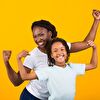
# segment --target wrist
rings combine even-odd
[[[95,46],[91,47],[94,49],[97,49],[97,47]]]
[[[22,57],[18,56],[17,55],[17,60],[21,60]]]
[[[9,60],[4,60],[4,63],[7,64],[9,63]]]
[[[94,18],[94,21],[98,23],[100,22],[100,19],[98,19]]]

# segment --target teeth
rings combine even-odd
[[[58,56],[58,58],[63,58],[64,56],[65,55],[62,55]]]
[[[62,58],[62,56],[61,56],[57,58]]]
[[[44,42],[41,42],[37,44],[41,45],[44,44],[42,43]]]

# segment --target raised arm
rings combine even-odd
[[[17,72],[14,71],[9,62],[11,55],[11,51],[9,50],[4,50],[3,53],[4,64],[5,64],[8,76],[9,80],[11,81],[14,86],[18,86],[23,83],[23,79],[22,81],[19,71]],[[28,71],[26,72],[30,72],[30,69],[26,68],[24,68]]]
[[[88,41],[88,45],[92,46],[93,51],[92,52],[92,56],[90,62],[90,64],[87,64],[85,69],[86,71],[89,70],[93,69],[97,67],[98,60],[97,53],[97,48],[94,43],[93,41]]]
[[[87,45],[87,41],[91,40],[94,41],[96,36],[96,34],[100,20],[100,11],[98,10],[93,10],[93,13],[92,14],[94,18],[94,21],[89,33],[88,34],[83,41],[79,42],[77,42],[71,43],[71,48],[70,52],[72,53],[73,52],[77,52],[88,48],[90,46]]]
[[[14,86],[18,86],[23,82],[20,76],[19,72],[17,73],[13,70],[9,62],[11,55],[11,51],[9,50],[4,50],[3,53],[4,64],[5,64],[8,76],[9,80],[12,82]]]
[[[27,57],[25,56],[29,55],[27,51],[22,51],[22,52],[18,54],[17,58],[19,71],[21,76],[22,80],[28,80],[37,79],[37,74],[36,76],[35,71],[33,71],[29,73],[26,71],[22,63],[21,58],[23,57]]]

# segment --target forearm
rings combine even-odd
[[[98,59],[97,52],[97,48],[93,48],[93,52],[92,57],[90,63],[91,64],[95,67],[93,68],[97,67]]]
[[[18,66],[18,67],[22,80],[25,79],[25,78],[27,75],[28,74],[24,67],[20,58],[17,58]]]
[[[98,60],[97,56],[97,52],[96,47],[93,51],[92,56],[90,62],[90,64],[86,64],[86,68],[85,69],[86,71],[94,69],[97,67]]]
[[[85,41],[91,40],[94,41],[96,36],[96,34],[99,24],[100,21],[98,19],[94,19],[94,21],[89,33],[88,34],[84,40]]]
[[[17,58],[18,64],[18,66],[22,80],[30,80],[37,79],[37,75],[36,75],[35,71],[31,72],[27,72],[24,67],[20,58]]]
[[[81,51],[90,47],[91,46],[87,45],[87,42],[83,41],[79,42],[77,42],[71,43],[71,47],[70,52],[72,53],[76,52]]]
[[[9,80],[11,81],[14,86],[18,86],[23,82],[20,76],[19,72],[17,73],[14,71],[9,63],[9,61],[4,61],[6,68]]]

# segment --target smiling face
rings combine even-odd
[[[64,45],[60,42],[56,42],[52,45],[51,50],[51,57],[55,60],[55,64],[59,66],[64,67],[66,62],[66,60],[68,57],[66,49]]]
[[[50,40],[52,35],[51,31],[48,31],[46,28],[37,26],[35,27],[34,27],[32,32],[33,32],[34,41],[35,41],[38,46],[38,47],[42,52],[45,48],[45,46],[48,40]]]

